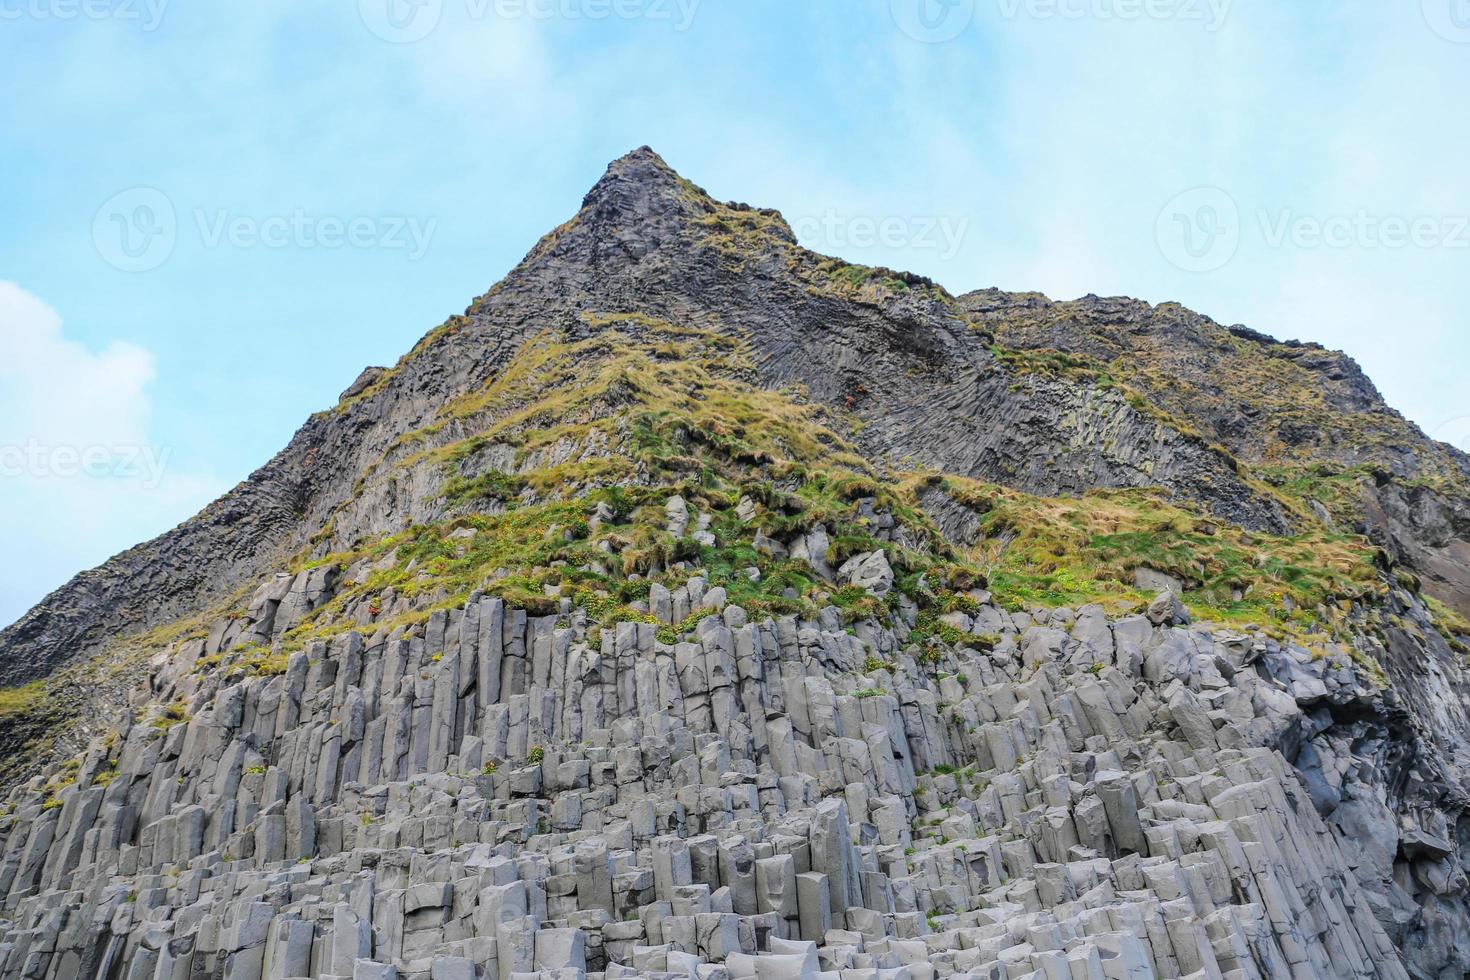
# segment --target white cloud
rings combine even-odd
[[[153,357],[148,351],[126,342],[114,342],[98,355],[63,337],[61,317],[41,300],[13,283],[0,282],[0,343],[8,354],[0,366],[0,445],[18,445],[32,439],[52,444],[140,443],[147,424],[148,401],[143,389],[154,377]]]
[[[0,280],[0,348],[7,354],[0,362],[0,536],[12,558],[0,566],[0,622],[8,624],[51,590],[73,575],[184,520],[225,489],[221,481],[206,474],[184,472],[175,467],[171,447],[150,439],[150,401],[146,388],[156,375],[152,354],[136,345],[116,341],[97,353],[63,335],[61,316],[42,300],[13,283]]]
[[[500,113],[510,110],[540,115],[546,112],[547,101],[555,101],[552,66],[539,29],[528,19],[499,20],[492,17],[465,17],[445,20],[427,39],[407,47],[413,59],[414,76],[424,95],[436,101],[457,104],[469,103],[484,108],[492,107]]]

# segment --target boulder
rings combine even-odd
[[[883,550],[856,555],[846,561],[838,570],[839,581],[860,587],[879,597],[885,596],[892,590],[894,582],[894,573]]]

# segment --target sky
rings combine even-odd
[[[717,197],[781,208],[804,244],[831,255],[926,274],[956,293],[992,285],[1065,299],[1091,293],[1181,302],[1219,320],[1345,350],[1361,362],[1392,404],[1431,433],[1470,450],[1466,320],[1470,310],[1470,132],[1470,0],[410,0],[0,0],[0,369],[0,622],[9,623],[70,576],[179,523],[269,459],[312,412],[329,407],[367,364],[391,364],[423,334],[500,279],[543,234],[570,216],[611,159],[645,143]]]

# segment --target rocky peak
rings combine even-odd
[[[682,179],[651,147],[643,146],[610,163],[604,174],[585,196],[582,207],[584,211],[610,218],[622,217],[635,222],[657,213],[677,212],[684,209]]]
[[[680,175],[652,148],[643,146],[612,162],[603,176],[584,198],[582,209],[586,216],[633,225],[673,218],[703,223],[722,208],[739,213],[758,214],[778,220],[774,230],[778,237],[794,245],[795,239],[784,219],[773,209],[759,209],[737,202],[718,202],[705,191]]]
[[[794,245],[794,235],[776,211],[759,211],[742,204],[716,202],[707,193],[675,172],[657,153],[645,145],[612,162],[601,179],[588,192],[577,215],[554,235],[557,248],[533,252],[532,258],[553,255],[559,260],[604,265],[620,263],[638,264],[661,250],[684,251],[698,243],[723,213],[759,215],[775,241]]]

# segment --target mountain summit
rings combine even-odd
[[[1470,967],[1464,812],[1470,793],[1465,614],[1470,611],[1470,460],[1404,421],[1344,354],[1222,325],[1172,304],[978,291],[957,298],[927,279],[807,252],[778,212],[716,201],[645,147],[614,162],[569,221],[543,238],[505,280],[429,333],[391,369],[371,368],[251,478],[182,526],[77,577],[0,635],[0,792],[0,977],[454,977],[847,977],[1460,976]]]

